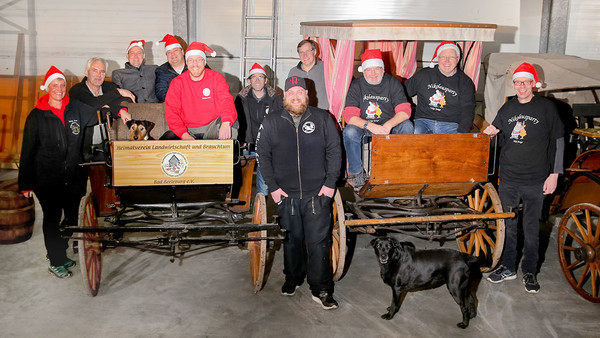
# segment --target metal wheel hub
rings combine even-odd
[[[586,243],[581,247],[577,249],[574,251],[574,255],[577,260],[588,262],[594,262],[596,259],[596,251],[594,247],[589,244]]]

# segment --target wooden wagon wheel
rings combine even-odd
[[[600,207],[589,203],[580,203],[569,208],[561,219],[558,232],[558,251],[560,263],[564,274],[572,288],[581,296],[589,301],[596,303],[600,303],[600,270]]]
[[[502,254],[505,234],[505,223],[504,219],[498,219],[485,222],[475,220],[477,227],[457,234],[457,240],[460,251],[466,253],[476,256],[485,258],[481,267],[481,272],[488,272],[493,270],[497,265]],[[483,213],[502,213],[503,211],[500,199],[494,187],[491,183],[486,183],[483,188],[477,188],[470,194],[466,196],[469,207]]]
[[[267,256],[267,242],[266,238],[261,240],[248,240],[248,249],[250,252],[250,266],[252,282],[254,287],[254,292],[256,293],[262,289],[264,284],[265,269]],[[253,215],[252,224],[266,224],[267,218],[266,200],[264,194],[260,193],[256,193],[253,209]],[[267,238],[267,230],[262,230],[248,233],[248,238],[258,237]]]
[[[344,271],[346,255],[347,251],[346,230],[343,203],[340,193],[337,189],[334,196],[333,211],[332,215],[333,219],[332,237],[333,241],[331,251],[331,260],[333,272],[333,280],[338,281],[342,276]]]
[[[84,288],[89,296],[96,296],[100,286],[102,267],[102,242],[88,239],[98,237],[99,233],[84,232],[80,235],[85,239],[78,239],[78,244],[79,262],[83,280]],[[98,227],[98,222],[94,200],[91,194],[88,194],[81,199],[79,208],[78,223],[80,227]]]

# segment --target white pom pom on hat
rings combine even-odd
[[[188,57],[194,55],[201,55],[206,62],[206,57],[207,53],[212,57],[216,57],[216,52],[212,50],[209,46],[201,42],[192,42],[189,46],[185,54],[185,58],[187,62]]]

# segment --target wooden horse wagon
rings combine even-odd
[[[460,251],[481,257],[483,271],[491,271],[497,264],[501,256],[504,240],[504,219],[514,217],[516,213],[504,211],[495,188],[488,180],[488,170],[490,155],[490,137],[484,134],[466,134],[414,135],[373,135],[367,150],[363,152],[363,161],[366,165],[368,181],[356,194],[358,198],[354,201],[347,201],[348,214],[344,214],[344,206],[338,193],[334,200],[334,275],[336,280],[342,277],[346,263],[347,244],[346,237],[348,231],[374,234],[382,231],[401,233],[424,239],[443,242],[448,239],[456,239]]]
[[[170,256],[170,261],[194,250],[193,244],[227,243],[247,247],[250,253],[251,276],[255,293],[262,288],[264,281],[268,241],[281,238],[278,225],[266,222],[266,203],[264,194],[257,194],[254,200],[251,223],[245,216],[251,205],[252,176],[255,160],[255,156],[243,156],[236,141],[230,140],[158,141],[160,140],[128,141],[129,130],[119,121],[108,127],[110,132],[98,151],[103,155],[103,161],[88,164],[92,191],[81,199],[78,226],[66,228],[78,242],[80,264],[85,288],[91,296],[97,295],[100,286],[102,269],[102,255],[105,249],[120,246],[137,248]],[[128,108],[134,119],[156,121],[155,134],[157,139],[166,129],[163,104],[133,104]],[[241,166],[241,179],[233,174],[237,166]],[[269,235],[271,229],[275,235]]]

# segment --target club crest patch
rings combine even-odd
[[[170,152],[166,154],[163,158],[161,162],[161,167],[163,171],[167,176],[172,177],[178,177],[184,174],[188,167],[188,161],[186,157],[181,152],[173,151],[175,152]]]
[[[211,95],[211,90],[208,88],[204,88],[202,92],[205,97],[207,97]]]
[[[315,125],[314,123],[310,121],[306,121],[302,126],[302,131],[307,134],[309,134],[315,131]]]
[[[80,126],[78,122],[78,121],[74,120],[76,121],[70,121],[70,126],[69,126],[73,135],[79,135],[80,131]]]

